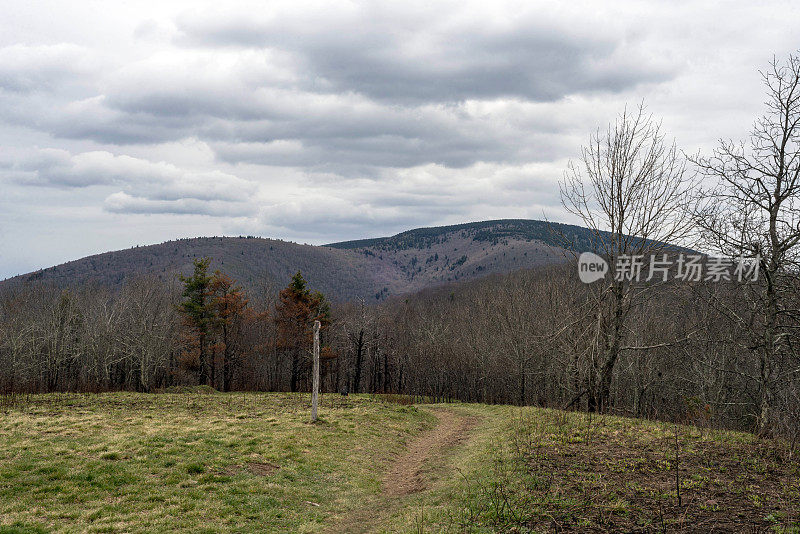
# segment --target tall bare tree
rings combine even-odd
[[[742,305],[727,311],[745,335],[741,341],[759,362],[759,375],[751,377],[759,386],[759,413],[755,414],[760,434],[773,431],[776,388],[787,369],[791,371],[791,336],[798,336],[798,309],[790,304],[791,295],[797,280],[800,256],[800,55],[790,55],[787,61],[773,60],[767,70],[761,72],[767,95],[766,112],[756,120],[747,142],[722,141],[711,157],[692,158],[704,175],[714,180],[714,186],[702,194],[707,200],[697,209],[695,220],[701,229],[704,243],[714,251],[727,255],[761,258],[758,280],[744,279]]]
[[[673,142],[668,143],[660,125],[641,106],[633,114],[624,111],[603,134],[598,130],[582,150],[579,162],[571,162],[560,185],[561,199],[566,210],[578,217],[593,234],[593,248],[610,260],[612,269],[621,261],[627,261],[633,275],[638,261],[659,261],[671,243],[681,242],[690,234],[691,220],[685,213],[691,198],[691,177],[686,168],[686,161]],[[623,344],[626,337],[626,320],[636,299],[647,290],[637,286],[631,276],[603,280],[592,288],[590,301],[594,323],[586,392],[589,411],[607,411],[610,406],[611,383],[615,366],[622,351],[626,349]]]

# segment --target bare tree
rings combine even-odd
[[[365,364],[371,350],[375,348],[378,329],[377,323],[378,317],[375,309],[367,305],[363,299],[359,299],[349,306],[344,307],[341,314],[340,328],[346,340],[343,349],[345,355],[340,365],[345,365],[340,370],[345,383],[338,386],[358,394],[362,389]]]
[[[798,332],[798,309],[788,303],[798,272],[800,253],[800,56],[791,54],[785,63],[774,59],[767,70],[761,73],[767,94],[766,111],[755,123],[747,142],[722,141],[712,156],[692,158],[704,175],[714,180],[714,187],[702,194],[707,200],[696,211],[695,219],[702,232],[703,243],[714,251],[725,255],[759,258],[760,270],[758,280],[744,279],[741,305],[727,310],[745,336],[741,341],[759,361],[759,373],[752,378],[759,386],[757,426],[760,433],[769,433],[775,423],[773,413],[777,384],[790,368],[791,348],[790,337]]]
[[[580,162],[571,162],[560,185],[562,202],[566,210],[578,217],[593,234],[593,249],[610,259],[612,268],[626,258],[633,274],[640,260],[658,261],[669,248],[669,244],[683,241],[690,234],[691,222],[685,211],[691,199],[691,177],[686,170],[686,162],[674,143],[668,143],[660,125],[640,106],[634,114],[624,112],[603,134],[598,130],[582,150]],[[626,319],[637,297],[647,291],[633,283],[632,275],[603,281],[590,292],[590,304],[595,314],[587,385],[588,407],[589,411],[607,411],[609,407],[612,375],[626,336]]]

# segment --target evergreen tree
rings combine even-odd
[[[236,281],[218,270],[213,275],[210,285],[210,304],[213,314],[213,325],[219,340],[215,345],[222,354],[222,391],[230,391],[234,370],[241,357],[241,345],[240,341],[242,325],[246,316],[248,301],[241,286],[237,285]],[[214,385],[216,365],[214,357],[212,361],[212,385]]]
[[[289,284],[279,295],[279,302],[276,306],[276,313],[275,320],[278,332],[278,346],[291,354],[292,361],[290,381],[290,390],[294,392],[298,390],[302,370],[301,366],[304,361],[301,357],[310,351],[313,340],[313,322],[319,320],[323,328],[330,324],[330,306],[323,294],[318,291],[312,292],[307,288],[307,284],[299,270],[292,278]]]
[[[209,332],[214,316],[209,297],[209,292],[212,279],[207,273],[211,258],[201,258],[193,260],[194,270],[192,275],[188,277],[181,275],[180,279],[184,286],[182,295],[184,299],[179,306],[179,310],[183,315],[185,324],[188,328],[187,338],[189,349],[184,351],[184,360],[195,364],[198,372],[198,383],[202,385],[208,385],[208,373],[206,361],[208,352]]]

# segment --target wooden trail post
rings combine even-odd
[[[319,368],[320,362],[320,342],[319,337],[320,325],[320,321],[314,321],[313,332],[313,374],[312,397],[312,410],[311,421],[316,423],[317,419],[318,398],[319,388],[319,378],[320,372]]]

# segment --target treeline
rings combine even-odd
[[[312,322],[319,319],[325,327],[324,340],[330,323],[330,307],[322,294],[310,291],[299,271],[285,289],[275,294],[270,286],[251,299],[235,281],[219,270],[209,274],[209,258],[195,260],[193,274],[168,283],[153,277],[138,278],[116,289],[98,286],[83,286],[67,290],[36,282],[8,289],[0,299],[0,394],[64,391],[95,392],[121,389],[148,392],[180,385],[206,385],[223,391],[244,390],[299,391],[307,386]],[[327,344],[322,353],[326,376],[334,355]]]
[[[311,291],[299,272],[281,292],[268,287],[259,295],[249,296],[223,272],[207,273],[208,260],[197,260],[194,274],[170,285],[155,279],[139,279],[113,291],[92,286],[69,291],[32,283],[0,298],[0,390],[4,393],[127,390],[150,392],[179,385],[208,385],[220,390],[310,391],[311,324],[318,319],[323,322],[323,392],[397,393],[430,397],[436,400],[499,403],[591,410],[592,385],[599,373],[595,338],[597,315],[591,286],[578,282],[575,263],[499,275],[391,299],[377,306],[356,301],[331,307],[320,293]],[[758,421],[761,365],[751,354],[748,333],[735,325],[724,309],[743,308],[739,283],[672,283],[654,287],[633,304],[637,310],[627,325],[626,343],[612,371],[609,403],[603,411],[641,417],[675,420],[752,430]],[[773,424],[776,432],[792,436],[800,426],[800,369],[796,356],[779,363]],[[793,299],[800,308],[800,285],[795,285]]]
[[[610,373],[607,404],[601,409],[597,403],[604,361],[599,357],[596,288],[578,282],[573,262],[565,265],[524,271],[446,287],[394,299],[376,308],[352,304],[338,314],[334,343],[344,372],[338,379],[353,390],[372,392],[397,392],[446,400],[529,405],[596,411],[749,430],[758,429],[763,371],[759,359],[753,357],[751,333],[739,326],[726,311],[733,309],[745,313],[742,289],[738,283],[673,283],[659,286],[639,295],[626,326],[625,342]],[[770,423],[773,432],[800,438],[800,352],[774,362],[773,405]],[[800,304],[800,285],[794,285],[794,305]]]
[[[578,226],[534,220],[516,219],[501,219],[427,228],[422,228],[406,231],[391,237],[347,241],[325,245],[334,248],[348,249],[365,248],[365,253],[374,254],[374,251],[386,251],[393,252],[412,249],[424,250],[445,242],[451,233],[458,233],[463,237],[471,237],[474,241],[494,244],[507,239],[515,239],[538,242],[553,246],[563,245],[561,237],[566,235],[578,251],[590,250],[592,245],[592,234],[589,229]],[[558,234],[554,234],[553,227],[558,228]]]

